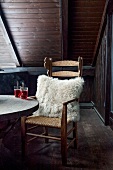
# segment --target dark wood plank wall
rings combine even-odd
[[[106,27],[104,31],[103,37],[102,37],[100,45],[99,52],[97,58],[95,70],[94,90],[94,98],[93,98],[95,105],[97,111],[102,119],[105,123],[105,125],[109,125],[110,122],[112,127],[113,123],[113,120],[112,111],[110,115],[111,107],[111,57],[112,39],[112,19],[113,5],[113,1],[110,0],[108,5],[107,12],[107,16],[105,19],[107,18]]]
[[[61,27],[62,29],[61,23],[62,25],[61,10],[61,4],[60,0],[33,0],[32,2],[29,0],[17,0],[11,1],[13,0],[4,0],[2,4],[3,9],[12,35],[22,61],[24,67],[25,66],[31,66],[33,63],[33,66],[42,66],[44,58],[47,57],[54,57],[55,60],[60,59],[61,59],[62,53],[62,43],[61,45],[62,39],[62,32]]]
[[[111,60],[112,54],[111,55],[112,50],[113,46],[112,47],[113,43],[112,36],[111,36],[113,33],[112,28],[113,30],[112,24],[113,26],[112,20],[113,22],[113,1],[111,0],[110,0],[109,5],[108,12],[109,16],[109,20],[108,35],[108,41],[109,39],[108,44],[108,56],[109,56],[107,61],[109,65],[108,70],[108,74],[107,79],[108,83],[107,84],[107,90],[108,88],[107,93],[108,93],[107,98],[108,101],[106,111],[107,112],[109,113],[110,111],[110,113],[107,117],[108,120],[111,128],[113,129],[113,111],[111,105],[112,104],[111,97],[111,92],[112,88],[111,84],[112,68],[111,64],[112,58]]]
[[[93,93],[94,91],[93,97],[94,95],[93,101],[95,104],[96,109],[97,109],[101,116],[102,116],[103,120],[105,119],[105,94],[106,82],[105,84],[106,80],[105,77],[106,69],[105,64],[106,66],[106,43],[107,45],[106,38],[106,30],[105,30],[102,40],[99,51],[96,64],[95,71],[94,86],[94,88]]]
[[[111,37],[112,33],[112,15],[110,14],[108,14],[108,22],[107,20],[108,24],[107,37],[107,51],[106,66],[106,91],[105,102],[106,100],[105,105],[105,124],[108,125],[109,123],[109,116],[111,109],[111,57],[112,41],[112,35]],[[112,2],[113,4],[113,1]]]
[[[86,103],[90,103],[92,100],[93,96],[94,82],[94,76],[90,76],[86,75],[88,76],[83,76],[85,82],[84,85],[83,91],[80,97],[80,102]]]

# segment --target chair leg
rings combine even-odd
[[[44,127],[44,133],[47,137],[48,135],[48,127]],[[49,139],[47,138],[45,138],[45,143],[48,143],[49,141]]]
[[[22,155],[22,159],[26,158],[25,157],[26,151],[26,123],[25,125],[26,116],[22,116],[24,117],[21,117],[21,143]]]
[[[74,144],[74,148],[77,149],[78,140],[77,131],[77,122],[73,122],[73,128],[74,126],[73,135],[73,140],[75,138]]]
[[[67,132],[64,131],[66,130],[61,129],[61,151],[62,161],[62,165],[65,165],[63,166],[67,165]]]

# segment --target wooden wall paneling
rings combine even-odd
[[[30,9],[34,9],[34,6],[36,8],[35,11],[36,9],[40,10],[40,8],[55,8],[56,7],[56,3],[52,3],[52,1],[47,2],[49,3],[45,3],[46,2],[48,1],[45,1],[47,0],[43,1],[44,3],[37,1],[34,3],[33,2],[29,3],[25,1],[22,2],[24,3],[20,3],[19,1],[19,4],[16,0],[15,2],[17,3],[14,3],[14,1],[9,2],[11,3],[6,2],[8,3],[3,3],[3,7],[4,9],[7,8],[5,9],[9,8],[10,9],[11,7],[11,10],[16,9],[26,9],[26,10]],[[59,2],[58,0],[57,2]]]
[[[107,11],[109,15],[110,14],[113,12],[113,1],[111,0],[109,0],[108,9]]]
[[[103,2],[106,2],[104,0],[98,1],[99,0],[94,0],[90,1],[90,4],[89,1],[85,0],[86,1],[83,0],[79,1],[81,0],[75,0],[73,1],[73,5],[75,8],[75,3],[74,2],[76,1],[76,6],[80,6],[79,5],[84,7],[88,7],[87,8],[92,6],[95,7],[95,6],[99,7],[102,3],[101,2],[105,3]],[[102,10],[102,9],[101,8],[101,10]]]
[[[95,46],[93,56],[93,60],[92,65],[95,65],[96,60],[99,48],[102,38],[104,30],[105,30],[106,23],[107,19],[106,21],[107,17],[106,19],[108,4],[109,4],[109,0],[106,0],[106,1],[103,13],[101,21],[100,26],[98,33],[98,34]]]
[[[93,97],[94,82],[94,76],[86,75],[87,76],[83,76],[85,82],[84,86],[83,91],[80,97],[80,102],[86,103],[84,102],[88,103],[86,102],[90,103],[92,101]]]
[[[98,57],[97,55],[97,60],[95,70],[94,88],[93,99],[94,104],[95,102],[95,107],[98,112],[100,115],[100,116],[106,125],[106,117],[105,113],[106,114],[105,110],[106,104],[106,75],[107,77],[106,70],[106,62],[107,50],[106,45],[107,47],[107,38],[106,40],[107,32],[106,34],[107,30],[107,26],[104,32],[103,36],[99,50]]]
[[[107,52],[106,67],[106,91],[105,106],[105,124],[108,125],[109,125],[109,117],[111,109],[111,50],[112,46],[111,48],[112,42],[112,35],[111,37],[112,33],[112,14],[109,14],[108,17],[108,24],[107,39]]]
[[[9,3],[10,1],[10,3],[14,2],[19,3],[17,2],[21,3],[25,2],[30,3],[28,2],[32,3],[36,3],[38,1],[40,3],[45,2],[49,3],[50,2],[59,2],[59,0],[12,0],[14,1],[10,0],[1,0],[6,3],[6,2]]]

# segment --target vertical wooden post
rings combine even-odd
[[[63,106],[62,118],[61,123],[61,150],[62,160],[62,164],[65,165],[67,164],[67,106],[65,103]]]
[[[49,76],[52,77],[52,58],[49,58]]]
[[[22,154],[22,158],[24,159],[25,158],[26,148],[26,125],[25,124],[26,116],[22,116],[24,117],[21,117],[21,140]]]
[[[105,97],[105,125],[109,125],[109,117],[111,105],[111,99],[110,101],[111,97],[111,86],[110,88],[111,82],[111,41],[112,29],[111,31],[112,25],[112,14],[109,14],[108,19],[108,26],[107,35],[108,33],[107,38],[107,51],[106,66],[106,82]]]
[[[68,59],[68,0],[62,0],[62,60],[67,59]]]
[[[77,122],[73,122],[73,126],[75,129],[73,131],[73,140],[75,138],[74,144],[74,148],[77,149],[78,138],[77,129]]]
[[[50,77],[52,77],[52,58],[45,57],[44,62],[44,66],[47,70],[47,75]]]
[[[48,136],[48,127],[44,127],[44,135]],[[45,143],[48,143],[49,141],[49,139],[47,138],[45,138]]]

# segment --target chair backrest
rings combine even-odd
[[[68,77],[66,78],[77,77],[81,77],[82,75],[82,71],[83,61],[82,57],[78,57],[78,61],[69,60],[55,61],[53,63],[52,58],[47,58],[47,56],[44,60],[44,66],[47,70],[47,75],[51,77],[63,77],[61,78],[66,77],[64,78]]]

